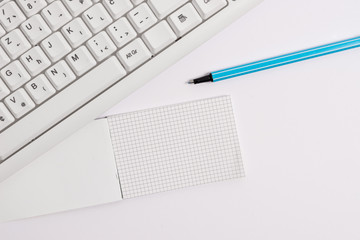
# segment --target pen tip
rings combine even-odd
[[[194,80],[190,80],[189,79],[188,84],[194,84]]]

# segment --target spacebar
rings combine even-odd
[[[79,79],[29,114],[9,128],[0,134],[0,161],[4,160],[19,149],[24,146],[69,115],[101,92],[126,75],[126,73],[124,69],[117,59],[113,56],[101,64]]]

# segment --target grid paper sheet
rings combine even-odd
[[[230,96],[225,96],[213,98],[128,113],[116,115],[108,117],[109,127],[122,193],[124,199],[165,191],[202,184],[236,178],[244,176],[240,150]]]

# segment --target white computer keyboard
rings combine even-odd
[[[75,129],[81,126],[95,117],[118,100],[129,94],[174,61],[197,46],[263,0],[47,0],[0,0],[0,178],[27,164],[32,159],[40,154],[39,147],[32,149],[27,145],[44,145],[44,150],[48,149]],[[196,39],[192,40],[186,39],[191,33]],[[119,97],[115,98],[111,96],[116,90]],[[212,23],[216,16],[221,20]],[[43,139],[39,138],[47,135],[54,135]],[[86,109],[90,104],[92,108]]]
[[[226,0],[212,0],[210,4],[206,4],[204,0],[195,0],[191,3],[186,0],[150,0],[146,2],[137,0],[106,0],[100,1],[92,0],[65,0],[61,1],[43,0],[15,0],[4,4],[0,9],[0,35],[1,39],[0,56],[0,100],[0,131],[4,130],[31,111],[103,61],[111,56],[116,55],[111,61],[120,60],[121,64],[112,63],[119,69],[118,80],[147,61],[215,13],[228,5]],[[101,88],[103,84],[99,80],[99,86],[94,87]]]

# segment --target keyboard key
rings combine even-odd
[[[1,100],[5,97],[10,93],[10,91],[3,81],[0,79],[0,100]]]
[[[209,1],[199,0],[193,0],[192,2],[200,14],[203,19],[207,19],[208,18],[220,10],[227,5],[227,0],[213,0]]]
[[[21,23],[21,28],[26,35],[27,37],[34,46],[46,37],[51,34],[51,31],[43,19],[38,13],[37,15],[33,16],[27,20],[22,24]]]
[[[29,49],[31,48],[31,44],[28,41],[24,35],[20,30],[21,29],[15,29],[3,37],[1,40],[2,45],[6,51],[12,59],[15,59],[25,52]]]
[[[8,2],[12,0],[2,0],[4,1],[0,1],[0,7],[4,5]]]
[[[189,0],[148,0],[149,5],[155,13],[158,18],[161,19],[168,15],[175,10],[180,7],[188,1]]]
[[[129,42],[134,39],[137,35],[136,31],[133,28],[127,19],[125,17],[118,20],[107,28],[107,31],[114,42],[119,48],[122,47]]]
[[[51,65],[51,63],[39,46],[36,46],[20,57],[21,62],[22,62],[27,70],[30,74],[31,76],[35,76],[44,70]]]
[[[107,26],[112,22],[112,19],[105,9],[102,4],[97,4],[92,7],[86,11],[84,12],[83,17],[84,20],[88,25],[93,33],[97,33],[103,29]]]
[[[133,70],[151,58],[152,55],[143,42],[140,38],[138,38],[129,44],[118,52],[117,55],[127,71],[131,71]]]
[[[141,33],[143,32],[152,26],[157,22],[157,18],[146,3],[142,3],[134,9],[128,13],[128,18],[135,28],[137,32]]]
[[[46,75],[42,74],[32,80],[25,85],[25,88],[35,102],[35,103],[40,104],[54,94],[56,91],[45,76]]]
[[[0,68],[4,67],[4,66],[10,62],[10,59],[3,49],[4,48],[0,47]]]
[[[0,23],[1,21],[3,27],[8,31],[12,30],[18,26],[24,21],[27,20],[25,16],[14,1],[10,1],[10,2],[4,5],[0,8]]]
[[[28,17],[33,15],[40,11],[43,7],[44,8],[47,4],[45,0],[15,0],[22,9]]]
[[[92,1],[88,0],[82,0],[84,1],[76,0],[63,0],[63,2],[69,10],[71,14],[75,17],[87,9],[91,6],[92,6]]]
[[[0,73],[3,79],[12,91],[13,91],[20,87],[32,78],[30,76],[23,66],[18,60],[16,60],[1,70]]]
[[[81,46],[81,47],[77,49],[67,56],[66,59],[69,64],[70,65],[77,76],[81,76],[82,75],[96,65],[96,61],[95,60],[85,46]]]
[[[85,24],[82,19],[78,18],[76,18],[62,28],[62,32],[67,40],[68,40],[73,48],[77,48],[79,46],[91,37],[92,34]]]
[[[3,103],[0,103],[0,131],[1,131],[11,124],[11,123],[15,121],[14,117],[13,117],[9,111]]]
[[[50,36],[40,43],[42,48],[53,63],[59,60],[70,52],[71,52],[71,47],[60,32],[56,32]]]
[[[63,88],[76,79],[76,77],[68,65],[64,60],[62,60],[47,70],[45,73],[48,78],[56,89],[59,90]]]
[[[105,31],[101,32],[97,35],[90,39],[87,43],[87,45],[93,55],[96,59],[98,61],[102,61],[116,51],[117,48],[111,40]]]
[[[22,87],[16,91],[7,97],[6,97],[4,101],[6,105],[10,110],[11,112],[15,117],[15,118],[19,118],[28,112],[36,106],[29,96]]]
[[[175,34],[172,30],[168,23],[166,21],[162,21],[152,28],[143,34],[143,37],[144,41],[147,45],[153,54],[155,54],[159,52],[169,45],[174,42],[177,38]]]
[[[73,83],[72,86],[64,89],[56,95],[41,105],[20,121],[0,134],[0,143],[7,143],[0,146],[0,160],[3,160],[20,148],[35,138],[55,124],[66,117],[81,106],[106,89],[121,79],[126,73],[125,71],[114,55]],[[56,106],[56,110],[52,111],[48,111],[53,108],[53,106]]]
[[[117,19],[121,17],[133,8],[133,4],[129,1],[131,0],[103,0],[103,3],[106,8],[114,19]]]
[[[3,27],[0,25],[0,37],[4,36],[6,33]]]
[[[132,0],[133,4],[136,5],[137,5],[144,1],[145,0]]]
[[[170,24],[178,36],[181,37],[194,28],[202,22],[201,18],[191,3],[189,3],[184,6],[172,14],[168,17],[168,20]]]
[[[72,17],[65,7],[61,1],[55,1],[47,7],[42,10],[42,15],[45,19],[45,20],[52,30],[56,31],[57,30],[72,19]]]

